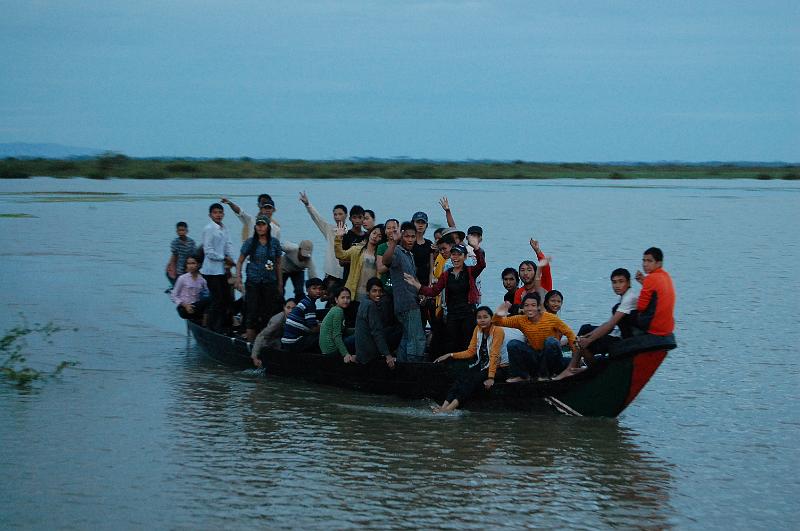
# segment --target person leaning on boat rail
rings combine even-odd
[[[199,274],[198,269],[199,265],[195,256],[189,256],[185,261],[186,273],[179,276],[173,289],[170,294],[171,299],[176,305],[177,312],[183,319],[187,319],[197,323],[202,323],[204,320],[204,313],[205,309],[208,304],[207,291],[207,284],[205,279]]]
[[[287,281],[291,279],[294,290],[294,299],[301,300],[305,296],[304,287],[307,271],[307,278],[313,278],[318,276],[315,264],[312,257],[313,253],[313,243],[309,240],[303,240],[298,244],[288,241],[281,241],[281,246],[284,252],[281,262],[281,268],[283,275],[283,279],[284,293]]]
[[[278,238],[271,237],[269,219],[265,216],[260,216],[256,219],[253,237],[249,238],[242,244],[241,253],[237,262],[237,274],[236,281],[238,290],[242,288],[242,270],[245,259],[249,259],[246,267],[245,298],[245,304],[246,336],[248,341],[253,341],[258,333],[267,323],[272,316],[279,311],[283,302],[283,286],[281,264],[282,249]]]
[[[251,357],[256,368],[263,366],[260,357],[261,351],[265,348],[281,348],[281,341],[287,316],[296,305],[295,299],[289,297],[284,304],[282,311],[274,315],[269,321],[267,325],[258,335],[252,345],[251,350]]]
[[[316,300],[320,297],[324,282],[318,278],[310,278],[306,283],[306,296],[295,306],[287,317],[281,342],[282,348],[291,352],[319,352],[319,337],[320,326],[316,316]]]
[[[280,241],[280,226],[274,218],[275,206],[274,201],[269,194],[259,194],[257,202],[258,214],[255,216],[250,215],[229,199],[224,197],[219,201],[224,204],[227,204],[242,223],[242,241],[244,241],[252,235],[254,228],[256,217],[261,216],[266,216],[270,221],[270,225],[271,235]]]
[[[527,344],[520,341],[510,341],[508,345],[510,378],[508,382],[528,381],[532,375],[547,378],[554,374],[560,374],[569,362],[563,358],[560,341],[556,338],[566,334],[571,350],[576,350],[576,335],[558,316],[543,311],[538,293],[531,293],[523,298],[523,315],[507,316],[511,303],[505,302],[498,307],[492,320],[493,324],[520,329],[527,339]]]

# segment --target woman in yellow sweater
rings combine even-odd
[[[336,257],[341,260],[349,260],[351,264],[349,274],[344,285],[354,294],[354,300],[359,302],[368,296],[366,284],[369,279],[377,276],[376,255],[376,249],[384,237],[383,230],[383,225],[376,225],[368,232],[367,237],[363,243],[355,245],[344,251],[342,245],[342,239],[346,231],[343,221],[339,222],[335,233],[334,246]]]
[[[504,332],[502,327],[493,325],[491,308],[483,305],[476,310],[477,325],[474,330],[470,343],[466,350],[459,352],[445,354],[436,359],[436,364],[450,359],[472,359],[468,368],[457,380],[448,392],[447,398],[442,405],[434,408],[434,412],[449,412],[454,410],[479,389],[481,384],[488,390],[493,386],[495,376],[500,360],[500,354],[504,341]]]

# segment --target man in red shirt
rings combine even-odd
[[[671,276],[662,268],[663,258],[663,252],[658,247],[651,247],[644,252],[642,263],[645,274],[637,270],[636,278],[642,285],[637,304],[637,326],[651,335],[664,336],[671,334],[674,329],[674,317],[675,293]]]

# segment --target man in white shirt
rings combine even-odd
[[[576,342],[579,348],[575,350],[568,366],[556,379],[567,377],[580,371],[578,364],[582,356],[588,367],[594,360],[594,355],[608,353],[611,346],[622,338],[626,338],[632,335],[632,327],[636,320],[636,308],[638,296],[631,287],[631,276],[629,270],[622,268],[618,268],[613,271],[610,276],[613,291],[620,296],[618,303],[612,307],[612,316],[604,323],[598,326],[585,324],[580,328]]]
[[[224,210],[221,204],[213,203],[209,208],[209,217],[212,221],[204,227],[202,242],[204,254],[203,264],[200,271],[206,281],[211,297],[211,301],[208,312],[209,316],[208,322],[211,329],[218,332],[226,333],[230,325],[229,313],[233,300],[232,293],[227,281],[225,268],[233,266],[233,249],[227,227],[223,225]]]

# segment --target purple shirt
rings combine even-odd
[[[197,279],[193,279],[191,273],[185,273],[178,277],[170,295],[173,302],[177,305],[186,304],[184,303],[192,304],[198,301],[201,297],[201,292],[207,289],[207,284],[205,279],[198,273]]]

